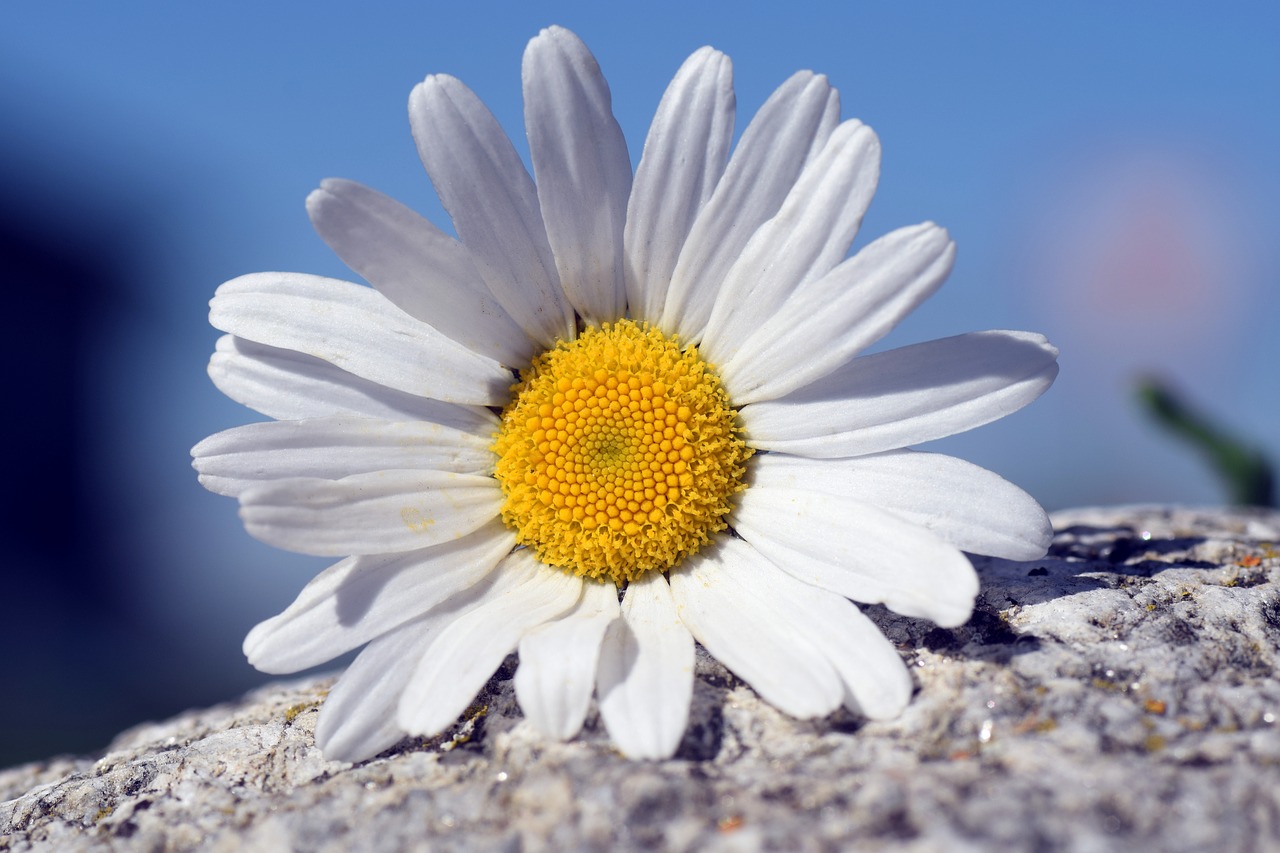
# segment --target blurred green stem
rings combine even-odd
[[[1261,451],[1245,444],[1227,433],[1207,416],[1193,409],[1166,384],[1155,378],[1145,378],[1138,383],[1137,396],[1142,406],[1157,422],[1200,450],[1228,489],[1230,502],[1237,505],[1275,507],[1274,472],[1272,464]]]

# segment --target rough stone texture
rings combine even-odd
[[[455,729],[432,741],[411,741],[357,766],[325,761],[312,744],[313,725],[329,679],[272,685],[236,702],[126,731],[98,758],[52,760],[0,772],[0,850],[595,850],[618,849],[727,850],[967,850],[1247,850],[1280,848],[1280,687],[1274,679],[1280,616],[1280,512],[1124,508],[1069,511],[1054,517],[1059,533],[1049,557],[1030,563],[981,560],[982,593],[972,622],[954,631],[870,609],[912,668],[920,690],[900,720],[870,724],[843,714],[801,723],[778,714],[714,661],[700,654],[691,727],[675,760],[632,764],[613,752],[597,719],[575,743],[543,743],[525,725],[513,700],[510,660]]]

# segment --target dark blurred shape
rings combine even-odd
[[[3,400],[4,489],[0,489],[0,540],[4,547],[0,573],[0,648],[4,649],[4,697],[0,704],[0,766],[62,752],[95,749],[138,714],[126,650],[138,648],[135,626],[123,614],[118,554],[105,545],[118,500],[91,459],[99,427],[90,366],[96,357],[93,332],[116,319],[123,303],[121,221],[107,222],[72,205],[51,204],[34,192],[23,193],[10,181],[0,203],[0,280],[7,303],[5,332],[0,338]]]
[[[1167,384],[1157,378],[1147,377],[1138,382],[1137,397],[1144,410],[1158,423],[1199,450],[1206,458],[1227,489],[1231,504],[1276,507],[1274,466],[1262,451],[1231,435],[1207,415],[1193,408]]]

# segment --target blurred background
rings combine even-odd
[[[1223,503],[1226,493],[1202,459],[1146,418],[1133,400],[1138,377],[1156,375],[1232,432],[1280,456],[1280,290],[1280,6],[1270,3],[819,3],[648,2],[295,4],[269,0],[192,4],[124,0],[109,4],[12,0],[0,10],[0,273],[13,304],[3,315],[5,475],[0,605],[0,765],[102,747],[123,726],[227,699],[266,679],[244,663],[239,644],[250,626],[283,608],[325,561],[273,551],[243,533],[233,501],[204,492],[189,466],[189,448],[206,434],[259,417],[218,395],[204,373],[217,333],[206,324],[207,301],[220,282],[249,271],[290,270],[349,276],[307,223],[302,200],[325,176],[351,177],[387,192],[448,227],[410,139],[405,109],[409,89],[427,73],[450,72],[473,86],[524,150],[519,71],[524,43],[550,22],[574,28],[599,57],[635,161],[660,94],[685,55],[709,43],[734,57],[739,130],[773,88],[800,67],[824,71],[841,90],[845,112],[877,130],[885,147],[881,187],[858,242],[927,218],[949,227],[961,250],[950,283],[885,342],[893,346],[987,327],[1040,330],[1062,348],[1062,376],[1047,397],[1005,421],[937,444],[1013,479],[1049,508],[1120,502]]]

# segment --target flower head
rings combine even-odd
[[[1051,532],[1042,508],[1015,486],[962,460],[903,448],[988,423],[1034,400],[1056,376],[1056,351],[1037,334],[982,332],[860,356],[944,281],[955,250],[945,231],[930,223],[894,231],[845,259],[878,180],[879,141],[864,124],[839,119],[838,95],[823,77],[801,71],[784,83],[754,117],[730,154],[735,105],[728,57],[704,47],[684,62],[661,100],[634,176],[605,81],[587,47],[569,31],[551,27],[529,43],[522,68],[532,179],[493,116],[458,79],[430,76],[410,96],[413,137],[458,235],[456,240],[392,199],[352,182],[328,180],[307,201],[318,232],[371,287],[300,274],[258,273],[223,284],[212,301],[211,323],[223,331],[209,371],[225,394],[275,419],[214,434],[192,450],[204,486],[239,499],[249,533],[287,550],[346,557],[316,577],[285,612],[255,627],[244,643],[250,662],[267,672],[292,672],[364,647],[325,700],[316,737],[328,757],[361,761],[410,734],[433,735],[453,723],[508,653],[519,650],[516,693],[529,722],[549,737],[570,738],[581,729],[594,692],[603,723],[622,752],[644,759],[671,755],[689,715],[695,639],[779,709],[802,718],[845,707],[872,718],[894,717],[909,700],[912,682],[897,652],[852,602],[876,603],[950,627],[968,620],[979,585],[964,551],[1026,560],[1043,554]]]

